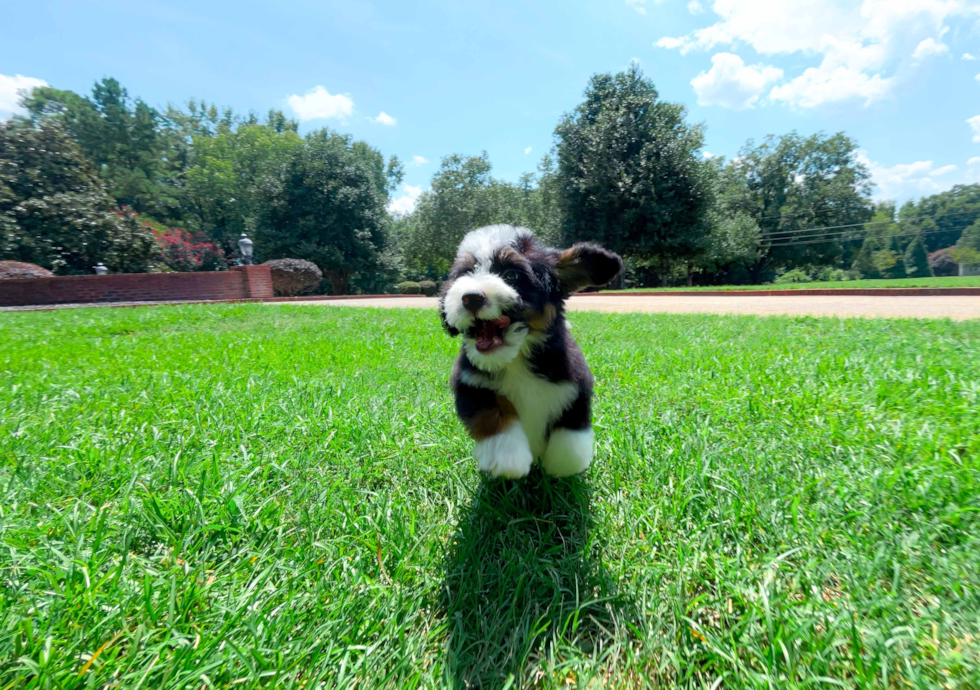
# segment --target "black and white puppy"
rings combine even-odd
[[[542,246],[529,229],[496,224],[469,232],[461,242],[454,265],[440,295],[440,310],[444,326],[451,336],[462,335],[462,346],[451,379],[458,415],[476,443],[474,453],[480,469],[496,476],[515,478],[525,476],[536,458],[546,473],[556,476],[572,476],[588,468],[593,457],[594,437],[591,421],[592,375],[577,344],[571,336],[564,314],[566,299],[582,287],[605,285],[623,269],[621,257],[592,243],[580,243],[562,251]]]

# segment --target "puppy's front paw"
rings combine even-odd
[[[478,468],[482,471],[488,472],[494,477],[519,478],[527,475],[534,460],[530,450],[528,440],[520,423],[515,421],[508,429],[503,432],[479,441],[475,446],[473,452],[478,462]]]
[[[582,430],[556,429],[552,432],[546,452],[542,461],[542,470],[549,475],[557,477],[568,477],[584,471],[589,467],[593,456],[594,446],[594,430],[590,427]]]

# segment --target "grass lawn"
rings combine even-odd
[[[873,288],[980,287],[980,276],[965,276],[963,277],[941,277],[836,281],[780,284],[708,286],[657,288],[631,288],[626,291],[693,291],[772,290],[799,289],[850,289]],[[604,290],[601,292],[619,292],[614,290]]]
[[[480,479],[445,384],[456,347],[429,312],[254,304],[59,311],[0,316],[0,688],[529,687],[980,687],[980,323],[574,313],[572,326],[597,376],[598,459],[586,477],[555,481],[535,473],[521,483]]]

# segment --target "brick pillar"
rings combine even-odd
[[[269,267],[265,265],[249,265],[245,266],[233,266],[230,270],[242,273],[244,296],[246,298],[258,298],[262,299],[274,297],[274,293],[272,283],[271,271]]]

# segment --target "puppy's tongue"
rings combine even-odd
[[[476,346],[479,352],[489,352],[504,344],[503,337],[503,330],[511,323],[511,319],[506,316],[502,316],[492,321],[479,321],[477,325],[476,336]]]

